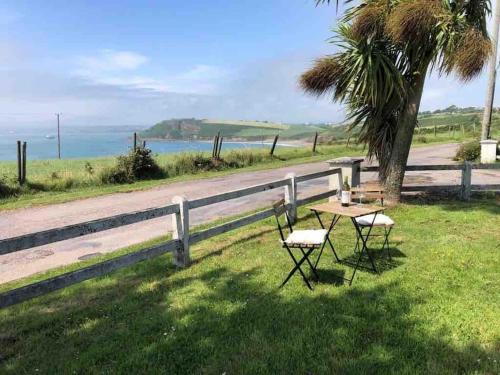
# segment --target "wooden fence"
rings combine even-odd
[[[500,170],[500,164],[474,164],[467,161],[462,164],[421,165],[408,165],[405,170],[406,172],[413,171],[461,171],[461,181],[460,185],[424,185],[402,186],[402,192],[426,191],[430,192],[437,191],[444,191],[457,193],[465,200],[469,200],[472,192],[483,191],[500,191],[500,184],[496,184],[472,185],[472,170],[495,170],[493,169]],[[360,172],[378,172],[379,166],[369,166],[367,167],[361,167]]]
[[[191,200],[181,197],[175,197],[172,203],[163,207],[149,209],[76,224],[12,238],[0,240],[0,255],[10,253],[103,231],[165,216],[172,215],[173,239],[162,244],[118,257],[6,292],[0,294],[0,308],[12,305],[61,289],[79,282],[104,275],[121,268],[171,252],[176,266],[186,267],[190,262],[189,247],[201,241],[256,222],[267,218],[273,215],[273,209],[268,209],[203,230],[192,233],[190,231],[189,218],[190,210],[274,189],[283,188],[289,216],[295,221],[297,207],[335,195],[338,190],[331,188],[323,193],[297,200],[297,183],[325,177],[329,177],[331,187],[333,179],[338,186],[342,186],[342,168],[333,168],[329,170],[298,176],[290,174],[283,179],[211,196]],[[472,191],[482,191],[487,190],[500,191],[500,184],[478,185],[471,185],[472,170],[483,169],[500,169],[500,164],[473,164],[466,161],[464,164],[442,165],[415,165],[406,167],[406,171],[461,171],[461,185],[452,185],[404,186],[402,191],[422,191],[445,190],[456,191],[465,199],[469,199]],[[371,172],[378,171],[378,166],[361,167],[358,172]]]
[[[79,237],[168,215],[172,215],[173,233],[173,239],[162,244],[121,256],[51,278],[8,291],[0,294],[0,308],[10,306],[69,286],[86,280],[104,275],[121,268],[171,252],[173,253],[174,264],[183,268],[189,264],[189,246],[209,238],[253,223],[274,215],[272,209],[268,209],[216,226],[203,230],[191,233],[189,229],[189,210],[283,187],[288,211],[291,218],[296,218],[297,207],[311,202],[329,197],[336,194],[336,190],[332,190],[299,200],[297,198],[297,183],[334,175],[338,175],[341,181],[341,169],[335,168],[330,170],[299,176],[292,174],[287,175],[284,179],[189,201],[182,197],[175,197],[172,204],[157,208],[119,215],[11,238],[0,240],[0,255]]]

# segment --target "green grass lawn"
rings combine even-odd
[[[261,374],[361,374],[496,374],[500,372],[500,270],[499,243],[500,208],[494,200],[483,199],[468,203],[412,201],[387,211],[397,224],[392,235],[392,263],[379,255],[377,262],[383,271],[380,276],[365,272],[358,273],[352,287],[339,284],[337,276],[351,276],[352,268],[334,263],[331,253],[326,253],[320,264],[320,281],[311,293],[297,275],[282,289],[277,288],[292,266],[291,260],[277,242],[278,237],[273,221],[269,219],[201,243],[192,249],[193,265],[186,269],[176,271],[167,255],[23,304],[0,311],[0,373],[82,373]],[[334,239],[342,257],[352,256],[353,228],[345,219],[334,232]],[[304,207],[299,212],[298,228],[318,226],[314,219]]]

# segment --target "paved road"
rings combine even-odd
[[[175,195],[185,195],[188,199],[192,199],[280,179],[290,172],[300,175],[324,170],[328,167],[324,161],[271,170],[237,173],[221,177],[169,184],[144,191],[114,194],[60,204],[9,211],[0,213],[0,238],[7,238],[95,219],[169,204]],[[97,255],[107,253],[166,234],[170,229],[171,217],[164,217],[79,238],[0,256],[0,283],[10,281],[58,266],[69,264]],[[191,211],[191,223],[195,225],[267,206],[283,194],[281,189],[274,190],[198,209]],[[457,145],[441,145],[413,149],[410,156],[410,164],[435,164],[450,163]],[[437,171],[412,173],[407,176],[406,183],[413,184],[424,183],[457,184],[461,181],[458,172],[445,172]],[[299,184],[299,197],[311,195],[325,190],[327,183],[326,178]],[[500,174],[495,171],[474,172],[473,183],[483,183],[493,178],[499,182]],[[363,174],[363,179],[373,179],[375,174]]]

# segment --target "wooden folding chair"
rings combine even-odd
[[[316,269],[311,262],[309,257],[315,249],[321,249],[321,253],[326,243],[327,233],[327,229],[309,230],[294,230],[288,217],[287,208],[283,199],[273,204],[273,207],[280,236],[280,241],[282,245],[287,251],[295,265],[281,285],[280,287],[284,286],[290,279],[296,271],[299,271],[308,288],[313,289],[301,267],[305,261],[307,262],[317,281],[319,278]],[[302,255],[301,259],[297,259],[291,249],[299,249]],[[285,217],[286,227],[280,223],[280,217]],[[286,228],[290,234],[285,236]]]
[[[356,201],[358,199],[367,199],[380,200],[382,207],[384,204],[384,189],[379,182],[375,181],[371,181],[364,183],[358,187],[351,187],[353,201]]]
[[[377,227],[385,229],[383,234],[370,233],[368,236],[384,236],[384,242],[381,249],[382,250],[386,249],[389,259],[391,259],[389,247],[389,236],[391,231],[394,226],[394,222],[389,216],[382,214],[378,214],[373,223],[372,217],[370,215],[356,218],[357,223],[360,228],[360,232],[357,236],[356,250],[358,249],[360,238],[359,236],[365,236],[363,229],[371,227]],[[384,203],[384,194],[385,192],[383,186],[377,181],[369,181],[357,187],[352,188],[353,200],[360,199],[369,199],[380,200],[382,207]]]

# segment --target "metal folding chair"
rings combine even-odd
[[[304,281],[311,291],[312,287],[301,267],[305,261],[307,262],[317,281],[319,279],[316,268],[311,262],[309,258],[314,250],[321,248],[321,253],[326,243],[327,233],[327,229],[311,230],[294,230],[288,215],[284,199],[273,204],[274,212],[281,240],[282,247],[286,249],[295,265],[281,285],[280,287],[284,286],[290,279],[296,271],[299,271]],[[299,249],[302,255],[300,259],[296,259],[291,249]],[[286,226],[282,226],[280,219],[283,215],[285,218]],[[289,234],[285,237],[285,229],[288,229]]]
[[[359,251],[359,244],[361,240],[360,235],[366,240],[370,237],[379,236],[384,236],[384,241],[381,248],[382,253],[385,249],[386,250],[389,260],[393,260],[390,253],[389,240],[389,236],[395,224],[393,220],[389,216],[382,214],[378,214],[374,219],[372,215],[361,216],[355,219],[359,227],[359,232],[357,232],[357,239],[356,244],[355,251]],[[374,228],[379,227],[384,229],[384,233],[381,234],[371,233],[371,230],[364,234],[364,229],[369,228]]]

